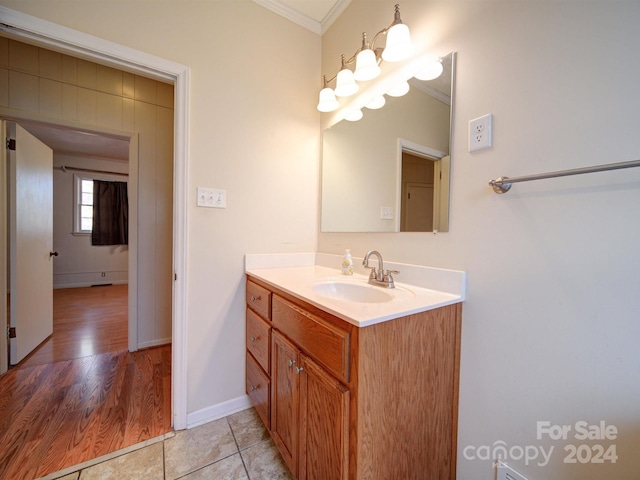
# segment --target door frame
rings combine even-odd
[[[190,70],[188,66],[180,64],[19,12],[0,6],[1,30],[15,39],[47,48],[66,54],[155,79],[174,83],[174,168],[173,191],[173,259],[174,279],[172,291],[172,417],[174,429],[179,430],[187,428],[187,356],[186,345],[187,337],[186,296],[187,286],[186,263],[187,225],[187,204]],[[1,285],[6,282],[6,249],[0,253]],[[6,234],[6,213],[0,209],[0,234]],[[6,304],[0,315],[6,325]],[[5,172],[0,174],[0,180],[6,177]],[[0,301],[0,309],[5,302],[6,298]]]

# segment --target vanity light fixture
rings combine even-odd
[[[406,59],[414,53],[414,48],[411,42],[409,29],[401,20],[399,7],[396,3],[394,11],[394,19],[391,25],[381,30],[375,35],[371,44],[368,43],[366,31],[363,35],[362,45],[347,61],[342,54],[341,69],[336,75],[328,80],[324,77],[323,89],[320,93],[317,109],[322,112],[329,112],[338,109],[337,100],[334,104],[335,96],[344,97],[352,95],[359,90],[356,81],[367,81],[375,78],[381,74],[380,64],[383,60],[389,62],[398,62]],[[386,35],[386,44],[384,49],[380,48],[376,49],[374,44],[381,35]],[[333,100],[327,89],[331,89],[327,84],[335,79],[336,85]],[[355,73],[347,67],[355,61]]]

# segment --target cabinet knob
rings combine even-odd
[[[254,385],[250,387],[250,391],[252,391],[252,392],[258,389],[259,389],[259,385]]]
[[[259,301],[261,300],[261,296],[253,296],[252,294],[251,299],[251,301],[254,302]]]
[[[291,360],[288,361],[288,366],[291,368],[292,367],[297,363],[295,362],[297,361],[289,359]]]
[[[255,342],[259,340],[261,338],[258,336],[252,336],[251,338],[251,342]]]
[[[304,367],[295,367],[295,373],[299,375],[304,369]]]

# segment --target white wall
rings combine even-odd
[[[102,246],[91,246],[91,235],[74,235],[74,193],[75,185],[74,174],[81,173],[70,170],[64,172],[57,167],[61,166],[92,169],[127,174],[129,167],[128,162],[54,153],[53,190],[53,248],[60,254],[54,260],[53,277],[54,288],[69,288],[109,283],[126,285],[128,277],[128,245]],[[125,175],[111,178],[116,181],[128,181]]]
[[[640,248],[640,168],[519,184],[504,196],[495,195],[486,182],[501,175],[515,176],[640,158],[640,97],[638,93],[640,28],[640,2],[501,1],[459,2],[403,1],[401,18],[410,26],[413,39],[441,56],[453,50],[458,52],[453,140],[450,232],[445,234],[319,234],[319,252],[340,253],[347,247],[358,257],[375,247],[388,260],[467,270],[468,300],[464,303],[458,446],[458,479],[494,479],[490,460],[465,460],[481,446],[534,447],[554,448],[548,466],[511,458],[508,462],[530,479],[638,479],[640,464],[636,449],[640,442],[640,321]],[[355,51],[362,31],[375,32],[392,21],[392,3],[355,0],[323,38],[323,73],[332,74],[343,51]],[[574,429],[566,440],[537,439],[536,421],[573,426],[580,421],[613,424],[620,431],[617,439],[586,442],[574,438]],[[567,443],[617,445],[617,464],[564,464]],[[493,148],[471,154],[467,150],[467,121],[487,113],[494,114]]]
[[[146,2],[105,0],[100,2],[48,1],[45,6],[41,0],[0,0],[1,5],[189,66],[191,75],[188,236],[187,251],[187,316],[188,412],[205,419],[210,407],[244,396],[244,253],[315,251],[316,245],[318,183],[319,115],[315,108],[320,77],[320,37],[248,0],[187,2],[169,1]],[[227,189],[227,209],[196,208],[196,190],[198,186]]]

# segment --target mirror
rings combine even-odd
[[[322,157],[321,232],[360,232],[449,231],[449,188],[450,146],[455,52],[442,58],[444,71],[437,79],[429,81],[409,80],[411,87],[409,93],[401,97],[386,96],[386,104],[379,110],[363,109],[363,118],[356,122],[342,121],[324,131]]]

